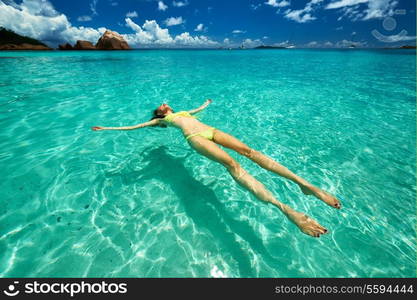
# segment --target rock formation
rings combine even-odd
[[[72,46],[68,43],[63,44],[59,45],[59,50],[126,50],[131,49],[127,43],[121,35],[116,32],[110,30],[106,30],[102,36],[99,39],[95,46],[89,41],[78,40],[74,46]]]
[[[73,50],[73,46],[68,43],[64,43],[66,44],[60,44],[59,46],[59,50]]]
[[[96,48],[100,50],[126,50],[130,49],[129,45],[127,43],[121,35],[116,32],[108,30],[106,30],[104,34],[101,36],[96,45]]]
[[[78,40],[75,45],[73,49],[76,50],[96,50],[96,48],[92,43],[88,41]]]

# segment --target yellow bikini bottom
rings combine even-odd
[[[200,136],[209,140],[213,140],[214,134],[214,132],[215,128],[213,127],[211,128],[206,130],[191,134],[187,136],[186,135],[186,140],[194,136]]]

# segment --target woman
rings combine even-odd
[[[219,130],[209,126],[197,120],[193,115],[194,114],[206,108],[213,100],[207,100],[203,105],[196,109],[187,111],[182,111],[175,113],[171,107],[166,104],[161,104],[154,112],[154,116],[150,121],[132,126],[120,127],[104,127],[96,126],[91,128],[94,130],[131,130],[141,128],[148,126],[173,126],[181,129],[188,143],[199,153],[214,161],[221,163],[228,171],[236,182],[251,192],[260,200],[271,203],[279,208],[301,231],[310,236],[318,237],[328,231],[314,220],[275,199],[271,192],[266,189],[265,186],[249,174],[227,153],[218,146],[219,145],[232,149],[240,154],[245,156],[264,168],[288,179],[298,184],[302,192],[307,195],[312,195],[331,206],[339,209],[341,206],[339,200],[325,192],[314,186],[302,178],[293,173],[285,167],[261,153],[251,148],[234,137]]]

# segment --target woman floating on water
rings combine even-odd
[[[209,126],[195,119],[194,114],[206,108],[213,100],[207,100],[203,105],[196,109],[174,113],[173,109],[166,104],[162,104],[153,112],[154,116],[150,121],[132,126],[120,127],[106,127],[96,126],[91,128],[96,131],[101,130],[131,130],[151,126],[161,126],[165,127],[169,125],[180,128],[189,144],[199,153],[214,161],[221,163],[228,171],[237,183],[251,192],[260,200],[271,203],[279,208],[301,231],[310,236],[318,237],[328,231],[314,220],[307,216],[278,201],[266,187],[249,174],[226,152],[220,148],[217,144],[229,148],[250,159],[265,169],[273,172],[298,184],[302,192],[307,195],[312,195],[333,207],[340,209],[341,206],[339,200],[318,188],[302,178],[293,173],[282,165],[261,153],[251,148],[234,137],[219,130]]]

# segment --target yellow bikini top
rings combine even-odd
[[[175,118],[179,116],[184,117],[195,118],[197,117],[192,115],[187,111],[179,111],[181,112],[173,113],[169,114],[162,119],[168,123],[172,123]]]

